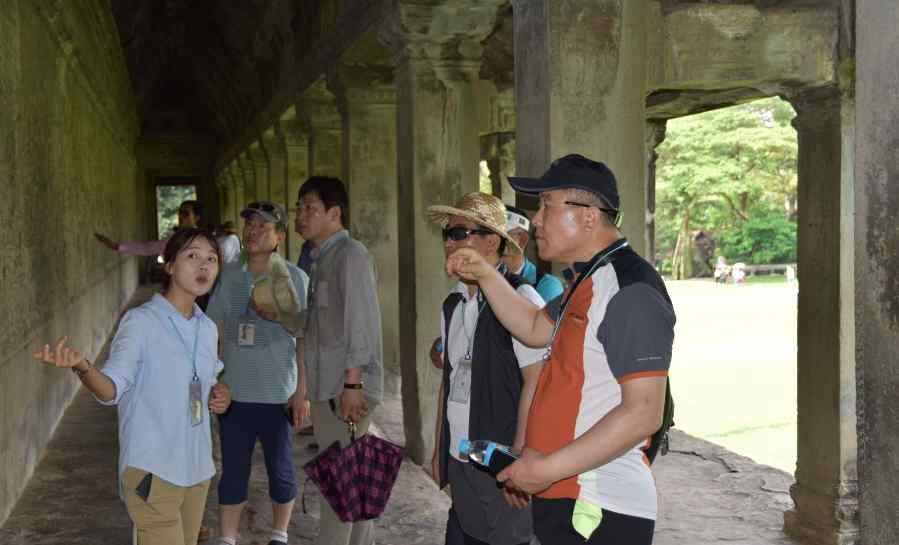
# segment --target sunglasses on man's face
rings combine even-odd
[[[466,240],[471,235],[486,235],[495,234],[491,231],[486,229],[471,229],[461,226],[457,226],[455,227],[450,227],[442,229],[442,236],[444,241],[451,240],[457,242]]]

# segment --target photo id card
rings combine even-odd
[[[238,323],[238,346],[254,346],[255,342],[255,324],[244,322]]]
[[[457,403],[468,404],[471,390],[471,361],[461,361],[456,369],[452,379],[450,396],[450,400]]]
[[[197,426],[201,424],[203,420],[204,407],[203,404],[203,398],[201,390],[201,381],[197,378],[195,378],[189,382],[189,408],[191,423],[192,426]]]

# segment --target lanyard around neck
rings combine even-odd
[[[191,361],[193,372],[193,380],[198,380],[197,365],[197,352],[199,332],[199,319],[196,319],[195,324],[195,336],[193,346]],[[171,316],[168,317],[174,331],[184,347],[186,356],[187,355],[192,353],[188,346],[187,342],[181,334]]]
[[[619,240],[609,248],[595,255],[587,264],[583,273],[578,276],[565,296],[557,319],[554,324],[552,335],[545,355],[545,359],[549,359],[557,335],[566,312],[575,292],[583,280],[590,277],[600,268],[610,262],[613,254],[629,245],[626,240]]]

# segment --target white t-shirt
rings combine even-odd
[[[218,239],[219,246],[222,254],[223,263],[231,263],[237,261],[241,250],[240,240],[235,234],[228,234],[220,237]]]
[[[463,298],[456,307],[451,318],[449,332],[450,342],[445,338],[446,326],[442,310],[441,314],[441,337],[451,365],[450,385],[445,394],[447,398],[446,416],[450,427],[450,438],[449,451],[451,456],[463,462],[468,461],[460,456],[458,448],[461,439],[468,438],[470,407],[470,379],[466,391],[453,393],[453,385],[457,381],[459,372],[465,372],[466,356],[473,347],[474,338],[481,305],[486,305],[486,299],[478,297],[479,291],[473,296],[469,295],[467,284],[459,282],[452,292],[462,294]],[[535,363],[542,362],[546,349],[542,348],[535,349],[526,346],[513,337],[513,349],[521,369]],[[518,293],[539,307],[543,308],[544,302],[534,288],[528,284],[523,284],[517,289]]]

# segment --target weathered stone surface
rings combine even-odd
[[[398,189],[396,132],[396,92],[393,84],[391,70],[378,70],[365,66],[341,66],[333,68],[328,77],[328,86],[335,94],[342,121],[343,172],[348,186],[350,206],[349,219],[350,232],[367,247],[375,260],[382,325],[382,340],[384,365],[395,374],[399,374],[399,302],[395,294],[399,292],[398,217],[397,193]]]
[[[647,115],[651,118],[671,118],[805,87],[827,86],[837,81],[840,8],[832,2],[662,2],[650,2],[648,26],[656,30],[649,33],[647,48],[648,63],[646,88],[649,93]]]
[[[894,222],[899,212],[899,127],[899,68],[895,54],[899,47],[899,5],[889,0],[857,2],[856,71],[855,101],[856,111],[854,160],[855,200],[855,328],[858,395],[859,491],[861,542],[865,545],[895,542],[899,533],[896,498],[899,484],[899,367],[896,360],[899,349],[899,235]]]
[[[514,8],[516,40],[516,172],[523,176],[539,176],[554,159],[570,153],[577,153],[607,163],[617,176],[623,212],[622,231],[640,254],[644,252],[645,171],[644,148],[646,38],[649,31],[647,1],[568,0],[559,2],[547,2],[540,0],[515,0]]]
[[[282,116],[279,124],[285,143],[287,170],[287,197],[286,204],[288,208],[290,236],[288,240],[289,254],[292,262],[296,262],[303,241],[299,235],[294,232],[294,225],[296,218],[296,203],[300,186],[309,177],[309,142],[308,133],[302,120],[297,116],[296,109],[292,106]]]
[[[798,423],[796,483],[791,491],[796,507],[785,515],[785,531],[794,537],[815,544],[848,544],[858,542],[858,528],[855,360],[853,293],[854,275],[847,250],[852,244],[851,170],[842,167],[842,161],[852,151],[843,148],[851,145],[855,127],[852,121],[853,102],[833,88],[809,92],[790,99],[798,114],[794,121],[799,142],[798,175],[800,216],[798,229],[799,269],[802,278],[798,301]]]
[[[439,375],[431,364],[427,354],[433,340],[439,333],[439,308],[451,284],[443,271],[443,248],[438,227],[429,222],[425,211],[429,205],[453,203],[463,194],[478,189],[479,154],[476,85],[481,50],[480,42],[493,27],[497,2],[463,2],[424,6],[400,1],[394,16],[388,20],[380,36],[394,51],[397,92],[397,136],[399,191],[399,255],[400,359],[404,405],[405,430],[409,454],[417,463],[430,458],[433,449]]]
[[[0,204],[6,227],[0,233],[0,423],[0,520],[5,519],[35,467],[45,445],[75,391],[77,382],[72,374],[42,367],[30,357],[35,348],[64,334],[93,359],[137,281],[136,260],[118,256],[97,244],[90,235],[96,230],[122,240],[148,237],[149,218],[144,209],[147,195],[134,152],[138,126],[126,68],[119,49],[117,33],[104,2],[52,3],[21,0],[5,3],[0,15]]]
[[[328,176],[341,178],[345,176],[343,158],[342,119],[333,95],[326,87],[325,81],[321,80],[311,87],[297,102],[296,107],[297,113],[302,119],[308,130],[310,146],[309,151],[309,161],[310,175]]]

